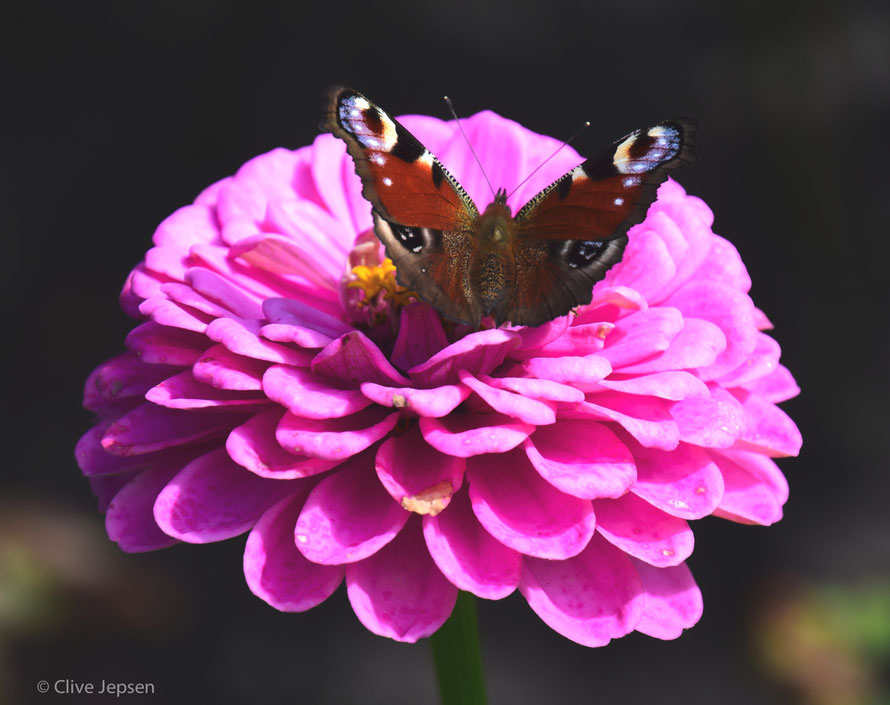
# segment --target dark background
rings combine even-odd
[[[545,627],[518,596],[479,605],[491,704],[539,703],[814,703],[806,683],[851,656],[830,638],[800,679],[763,656],[772,649],[789,658],[813,645],[798,629],[825,590],[854,607],[862,594],[890,595],[887,266],[888,262],[890,103],[890,11],[886,2],[762,2],[727,4],[696,0],[621,3],[501,2],[222,2],[182,1],[18,3],[0,21],[0,191],[4,428],[0,528],[0,702],[77,702],[75,696],[36,695],[38,678],[155,683],[154,703],[433,703],[435,686],[426,643],[410,647],[373,636],[351,614],[344,591],[303,615],[280,614],[250,594],[241,575],[242,538],[210,546],[179,546],[154,554],[124,555],[104,537],[104,523],[71,452],[91,418],[79,405],[83,380],[95,365],[120,351],[132,322],[117,310],[116,296],[130,267],[141,259],[155,227],[165,216],[251,157],[277,146],[298,147],[315,138],[324,88],[333,82],[356,86],[391,113],[447,114],[440,96],[450,94],[462,116],[488,107],[539,132],[566,137],[586,118],[593,124],[575,147],[589,153],[633,128],[687,113],[700,120],[699,165],[677,176],[689,192],[703,197],[716,213],[715,231],[736,243],[755,282],[751,295],[768,316],[804,394],[784,405],[803,431],[802,457],[780,462],[792,485],[785,519],[767,530],[711,519],[698,522],[691,566],[705,596],[705,615],[698,626],[673,643],[632,635],[599,650],[577,646]],[[851,661],[876,693],[887,674],[886,653],[859,646]]]

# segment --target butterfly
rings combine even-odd
[[[446,318],[478,328],[483,317],[492,316],[496,324],[538,326],[591,301],[593,287],[624,254],[628,229],[643,220],[670,168],[694,162],[695,122],[687,118],[661,122],[646,130],[636,130],[579,165],[538,193],[513,216],[504,189],[498,189],[492,202],[481,213],[460,184],[415,136],[362,94],[348,87],[330,87],[321,129],[343,140],[362,183],[362,194],[371,204],[375,232],[396,268],[398,283],[414,292]]]

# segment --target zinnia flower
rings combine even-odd
[[[635,630],[660,638],[673,638],[700,618],[702,597],[684,561],[694,549],[689,521],[713,514],[743,523],[770,524],[780,519],[788,485],[772,458],[797,454],[802,440],[792,420],[775,405],[799,392],[767,330],[771,326],[746,293],[752,283],[734,246],[712,231],[710,209],[671,180],[664,183],[644,222],[631,230],[625,256],[595,288],[592,303],[537,328],[505,327],[471,331],[445,321],[398,286],[371,228],[370,208],[341,141],[323,134],[309,147],[260,155],[168,217],[154,233],[154,246],[127,279],[121,299],[125,311],[142,321],[126,338],[127,352],[102,364],[87,380],[84,403],[99,419],[78,444],[76,458],[98,497],[110,538],[128,552],[223,540],[248,532],[243,567],[250,590],[278,610],[303,612],[327,599],[343,581],[356,616],[374,633],[410,642],[434,633],[450,615],[458,590],[497,600],[518,590],[547,625],[575,642],[594,647]],[[548,156],[559,143],[486,111],[463,122],[493,184],[510,189]],[[402,122],[439,157],[479,205],[488,203],[488,189],[454,123],[410,115]],[[581,160],[567,147],[509,199],[514,209]]]

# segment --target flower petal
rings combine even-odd
[[[532,558],[524,558],[522,577],[519,588],[531,608],[554,630],[573,641],[586,646],[603,646],[612,639],[626,635],[635,628],[641,619],[644,600],[642,583],[629,558],[600,537],[595,537],[580,555],[566,560],[551,561]]]
[[[154,516],[159,527],[169,535],[189,543],[206,543],[227,539],[249,530],[266,510],[284,497],[294,492],[301,482],[312,482],[308,480],[279,481],[261,478],[233,462],[222,447],[201,456],[187,465],[170,480],[158,496],[154,506]]]
[[[622,374],[633,375],[642,375],[666,371],[699,368],[711,365],[725,349],[727,344],[725,336],[718,326],[708,321],[694,318],[685,318],[682,330],[672,340],[667,349],[661,354],[633,364],[624,366],[618,371]]]
[[[365,381],[360,388],[361,392],[369,399],[385,407],[398,408],[407,408],[421,416],[439,417],[446,416],[464,401],[470,394],[470,390],[464,386],[446,385],[430,389],[416,389],[408,387],[396,388],[384,386]]]
[[[619,498],[599,500],[594,505],[597,516],[597,531],[612,544],[626,553],[651,565],[661,567],[678,565],[691,555],[694,545],[694,537],[686,521],[663,512],[633,494],[627,494]]]
[[[222,344],[233,353],[260,360],[297,366],[308,366],[312,358],[310,354],[304,351],[299,351],[281,344],[262,339],[258,335],[262,327],[261,322],[244,319],[218,318],[208,325],[206,333],[210,339]]]
[[[599,383],[601,388],[623,393],[646,396],[653,396],[663,399],[676,401],[692,397],[709,397],[710,393],[706,384],[690,373],[682,371],[665,371],[646,375],[642,375],[618,379],[609,378]]]
[[[192,372],[196,380],[220,389],[239,390],[245,391],[262,389],[262,376],[269,364],[264,361],[260,361],[233,353],[221,345],[215,345],[206,350],[201,357],[192,367]]]
[[[681,441],[704,447],[725,448],[733,446],[745,429],[745,414],[741,405],[731,394],[721,387],[713,386],[710,391],[710,397],[685,399],[676,403],[671,407],[670,414],[678,424]]]
[[[683,631],[695,625],[699,620],[703,611],[702,595],[685,563],[676,566],[659,568],[631,558],[632,563],[641,579],[645,596],[642,616],[636,627],[637,631],[659,639],[667,640],[677,638]]]
[[[350,415],[369,406],[372,402],[356,389],[337,389],[307,369],[273,364],[265,373],[263,379],[263,388],[269,399],[277,402],[297,416],[314,419],[338,418]]]
[[[614,421],[618,423],[640,443],[647,447],[669,450],[674,449],[679,441],[679,430],[677,424],[672,418],[661,400],[651,397],[628,395],[612,392],[605,392],[589,395],[587,401],[561,413],[564,418],[590,418]]]
[[[460,369],[476,373],[487,374],[500,365],[508,352],[519,346],[521,339],[517,333],[499,329],[491,329],[472,333],[443,349],[434,355],[425,362],[410,369],[408,373],[411,378],[420,385],[429,387],[457,383]]]
[[[493,537],[480,524],[473,513],[467,491],[461,491],[454,496],[446,511],[434,516],[430,515],[424,517],[423,528],[426,543],[433,560],[445,576],[457,587],[486,599],[501,599],[512,593],[518,585],[521,572],[522,556]]]
[[[525,452],[538,473],[549,483],[561,491],[576,497],[590,499],[605,497],[619,497],[628,491],[636,479],[636,470],[632,454],[622,442],[604,425],[586,420],[561,420],[553,426],[538,429],[524,443]]]
[[[387,414],[385,409],[371,408],[344,418],[317,420],[298,417],[290,413],[286,413],[279,424],[276,433],[276,438],[281,446],[292,453],[333,460],[343,460],[358,453],[384,437],[395,427],[399,417],[398,412]]]
[[[542,400],[569,403],[584,401],[584,393],[575,387],[544,379],[512,377],[492,377],[482,376],[481,379],[487,384],[495,388],[509,390],[530,398]]]
[[[418,428],[415,424],[406,434],[389,437],[379,448],[376,455],[375,468],[382,484],[390,494],[404,509],[421,514],[436,515],[449,505],[452,495],[462,486],[466,460],[441,453],[425,442]]]
[[[615,329],[606,336],[604,349],[598,354],[609,361],[614,369],[625,367],[668,349],[672,341],[684,327],[683,315],[676,308],[659,307],[644,311],[637,311],[618,320]]]
[[[423,541],[419,519],[413,519],[400,533],[396,539],[372,556],[360,562],[348,565],[346,571],[347,594],[357,618],[373,633],[400,641],[412,643],[435,632],[449,617],[456,601],[458,589],[446,579],[433,561]]]
[[[342,336],[325,347],[312,361],[311,368],[313,372],[349,386],[357,386],[364,382],[372,382],[385,385],[408,385],[410,381],[399,373],[389,362],[377,346],[361,332],[355,331]]]
[[[460,381],[472,390],[493,410],[532,425],[545,425],[555,423],[556,417],[554,409],[546,403],[494,387],[475,377],[470,372],[462,371],[459,374]]]
[[[142,399],[147,391],[163,380],[177,373],[181,368],[170,365],[148,365],[132,353],[124,353],[104,362],[92,372],[85,383],[84,392],[84,406],[89,410],[99,412],[116,409],[122,402],[127,403]]]
[[[600,382],[611,373],[612,369],[609,361],[597,354],[585,356],[539,357],[526,360],[522,366],[528,375],[542,379],[546,379],[554,382],[571,384],[582,389]]]
[[[210,345],[204,335],[189,331],[161,325],[149,320],[135,328],[127,336],[125,342],[127,348],[138,356],[142,362],[152,364],[185,366],[193,364]]]
[[[342,581],[345,573],[343,566],[326,566],[310,562],[299,552],[294,543],[294,526],[308,492],[307,486],[281,501],[265,512],[249,534],[244,553],[243,568],[247,584],[252,592],[273,607],[284,612],[303,612],[323,602],[333,594]]]
[[[746,390],[768,402],[777,403],[793,398],[800,393],[800,389],[789,370],[782,365],[778,365],[777,369],[768,375],[744,384]]]
[[[514,448],[525,440],[534,430],[533,426],[499,414],[476,414],[467,413],[440,419],[421,416],[419,423],[422,434],[429,444],[444,453],[464,458],[487,453],[502,453]]]
[[[296,546],[305,557],[315,563],[330,565],[356,562],[372,555],[396,536],[410,516],[382,487],[373,468],[373,456],[368,452],[350,459],[338,467],[337,471],[321,480],[311,493],[301,511],[295,529]]]
[[[399,329],[391,357],[394,364],[405,371],[425,362],[449,344],[439,316],[429,304],[419,303],[408,306],[401,310]]]
[[[765,454],[771,457],[798,456],[802,443],[801,434],[793,420],[783,411],[775,405],[756,395],[743,390],[734,390],[735,395],[742,404],[746,420],[746,428],[735,447],[744,450],[751,450]]]
[[[725,450],[711,453],[712,457],[723,475],[725,486],[724,494],[720,504],[714,513],[724,518],[743,523],[769,525],[778,521],[782,516],[782,508],[788,497],[788,485],[786,479],[774,461],[760,454],[742,451]]]
[[[467,479],[470,485],[469,494],[475,515],[490,534],[505,545],[526,555],[561,560],[579,554],[591,539],[595,526],[595,518],[591,502],[560,492],[544,480],[531,466],[524,454],[515,451],[472,460],[467,465]]]
[[[188,410],[199,409],[222,408],[233,411],[237,408],[268,404],[268,398],[254,390],[232,390],[220,389],[196,380],[190,369],[161,381],[144,395],[146,400],[169,409],[184,409]]]

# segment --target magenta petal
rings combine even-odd
[[[724,490],[723,475],[704,449],[682,443],[674,450],[669,452],[637,446],[631,449],[637,462],[637,481],[633,487],[632,492],[666,513],[684,519],[698,519],[711,514],[721,501]]]
[[[710,395],[707,385],[692,374],[684,371],[666,371],[651,374],[631,377],[624,379],[609,379],[601,381],[599,386],[605,389],[628,394],[651,396],[674,401],[685,399],[689,397],[706,397]]]
[[[609,361],[595,354],[585,356],[539,357],[526,360],[521,367],[531,376],[560,383],[568,383],[579,387],[592,386],[609,375],[612,370]]]
[[[595,537],[581,554],[567,560],[550,561],[532,558],[524,558],[522,578],[518,587],[530,606],[546,624],[565,637],[585,646],[603,646],[612,639],[626,635],[636,627],[641,618],[644,601],[642,583],[629,558],[600,537]]]
[[[265,512],[249,534],[246,544],[243,562],[243,568],[247,584],[253,593],[278,610],[289,612],[303,612],[323,602],[332,595],[342,581],[345,572],[343,566],[325,566],[310,562],[297,549],[294,542],[294,528],[308,491],[306,487],[275,505]]]
[[[333,460],[343,460],[352,456],[386,436],[395,426],[399,417],[398,412],[387,414],[386,410],[375,407],[343,418],[317,420],[298,417],[290,413],[285,414],[277,428],[276,437],[281,446],[292,453]]]
[[[641,580],[645,597],[642,616],[635,630],[653,637],[666,640],[677,638],[683,631],[695,625],[699,620],[703,611],[702,595],[685,563],[671,567],[657,568],[638,560],[630,559]]]
[[[771,459],[757,453],[729,450],[711,453],[712,457],[723,475],[725,490],[720,504],[714,513],[719,516],[743,523],[770,525],[782,518],[782,508],[788,497],[788,484],[781,471]]]
[[[83,474],[88,477],[108,475],[134,469],[146,467],[158,458],[159,453],[144,454],[125,457],[109,453],[102,445],[102,439],[112,422],[106,421],[92,428],[80,438],[75,447],[75,459]]]
[[[498,329],[489,329],[470,334],[438,352],[425,362],[410,369],[409,376],[419,384],[429,387],[457,383],[459,371],[466,370],[475,373],[488,374],[502,363],[507,353],[516,348],[521,342],[520,336],[514,332]]]
[[[470,394],[470,390],[464,386],[446,385],[430,389],[416,389],[408,387],[396,388],[378,385],[367,381],[360,386],[361,392],[369,399],[385,407],[398,408],[407,408],[421,416],[439,417],[446,416],[464,401]]]
[[[516,327],[515,330],[520,336],[522,341],[517,351],[524,351],[538,349],[559,338],[565,333],[571,322],[571,315],[565,315],[547,322],[539,326],[531,327]]]
[[[199,333],[203,333],[213,317],[194,309],[189,308],[163,297],[152,297],[142,303],[138,308],[142,317],[149,317],[158,324]]]
[[[423,527],[426,544],[435,563],[448,579],[459,588],[486,599],[501,599],[512,593],[518,585],[521,572],[522,558],[520,554],[493,538],[482,526],[473,514],[467,491],[457,493],[446,511],[436,516],[424,516]]]
[[[584,393],[575,387],[544,379],[508,377],[497,377],[493,378],[482,376],[483,381],[496,388],[509,390],[530,398],[549,401],[572,403],[583,401]]]
[[[348,565],[346,571],[347,594],[355,613],[364,626],[374,633],[400,641],[412,643],[435,632],[447,620],[455,604],[458,589],[445,578],[432,559],[423,541],[419,520],[415,519],[404,528],[396,539],[372,556],[360,562]]]
[[[778,403],[792,398],[800,394],[800,389],[789,370],[780,364],[775,371],[766,376],[752,381],[745,384],[745,389],[771,403]]]
[[[644,230],[640,232],[635,232],[628,242],[621,264],[615,266],[615,275],[607,279],[611,281],[617,281],[636,290],[649,302],[657,301],[656,295],[672,280],[676,272],[676,266],[664,241],[657,233],[650,230]]]
[[[734,245],[719,235],[713,234],[710,239],[710,250],[707,257],[691,277],[695,280],[709,280],[718,282],[741,292],[748,292],[752,283],[744,264],[737,250]]]
[[[148,390],[161,381],[177,373],[180,368],[166,365],[153,365],[147,364],[131,353],[124,353],[104,362],[92,372],[85,383],[84,394],[84,406],[93,411],[102,412],[103,410],[117,408],[120,403],[142,398]]]
[[[693,534],[686,521],[663,512],[633,494],[627,494],[620,498],[596,501],[594,505],[597,516],[597,531],[612,544],[626,553],[652,565],[661,567],[679,565],[691,554],[694,546]]]
[[[560,357],[570,355],[577,355],[579,351],[589,354],[603,349],[605,339],[614,328],[614,324],[607,322],[596,322],[594,323],[572,325],[558,338],[543,346],[532,349],[520,349],[511,353],[511,358],[518,359],[525,359],[535,357]]]
[[[231,427],[234,419],[239,420],[244,417],[213,411],[188,411],[169,409],[150,403],[144,403],[114,422],[107,430],[102,440],[102,446],[107,452],[124,457],[143,454],[209,437]]]
[[[386,385],[408,385],[410,381],[399,373],[389,362],[377,346],[361,332],[355,331],[342,336],[325,347],[313,360],[311,366],[313,373],[324,376],[341,383],[356,387],[365,381]]]
[[[186,277],[186,281],[192,289],[218,305],[223,307],[239,318],[258,319],[262,317],[262,307],[255,298],[251,297],[220,275],[203,267],[195,267],[188,270]]]
[[[296,546],[305,557],[314,563],[333,565],[359,561],[373,554],[392,540],[401,529],[410,516],[382,487],[373,468],[373,456],[366,452],[349,460],[339,466],[335,472],[321,480],[311,493],[301,511],[295,529]]]
[[[745,414],[741,405],[731,394],[721,387],[714,386],[710,391],[711,396],[707,398],[692,398],[680,401],[673,405],[670,412],[679,427],[681,441],[704,447],[725,448],[733,446],[745,428]]]
[[[613,392],[590,394],[587,401],[561,413],[565,418],[592,418],[617,422],[641,444],[648,447],[672,450],[679,441],[679,428],[666,409],[664,402],[655,398],[622,394]]]
[[[145,394],[145,400],[170,409],[199,409],[222,408],[234,410],[238,407],[264,405],[268,404],[268,398],[254,390],[234,390],[220,389],[196,380],[191,370],[186,370],[159,383]]]
[[[108,507],[106,517],[106,528],[109,538],[117,543],[124,552],[138,552],[155,550],[175,544],[177,540],[163,532],[154,519],[153,506],[158,495],[167,484],[183,467],[188,462],[185,458],[174,461],[160,462],[136,476],[116,493]]]
[[[262,389],[262,375],[269,364],[264,361],[260,361],[233,353],[221,345],[215,345],[202,354],[201,358],[192,366],[192,372],[196,380],[221,389],[248,391]]]
[[[276,234],[262,233],[240,239],[231,249],[230,256],[241,260],[265,272],[300,276],[322,289],[334,289],[339,270],[332,258],[324,256],[325,249],[318,248],[310,250],[312,244]],[[317,257],[316,252],[323,256]]]
[[[172,245],[181,250],[197,242],[212,242],[217,236],[217,225],[215,213],[212,209],[197,205],[189,205],[180,208],[167,217],[156,229],[153,236],[153,241],[157,246]]]
[[[393,363],[402,369],[407,370],[426,361],[449,344],[439,316],[432,307],[424,303],[408,305],[401,312],[399,330],[391,357]]]
[[[210,345],[205,336],[194,332],[160,325],[151,320],[134,328],[127,336],[125,342],[128,349],[134,353],[145,363],[153,364],[185,366],[193,364]]]
[[[347,416],[367,407],[372,402],[356,389],[337,389],[305,368],[274,365],[267,370],[263,378],[263,389],[269,398],[287,408],[295,415],[315,419],[324,419]]]
[[[623,374],[642,375],[672,370],[691,369],[711,365],[726,348],[727,344],[725,335],[717,325],[708,321],[692,318],[686,318],[682,329],[673,339],[665,352],[640,362],[625,366],[618,371]]]
[[[350,332],[351,327],[341,321],[297,300],[280,298],[270,298],[263,301],[263,311],[266,319],[273,324],[289,325],[315,332],[329,341]],[[307,344],[303,347],[323,347],[327,342],[320,345]]]
[[[779,344],[772,338],[763,333],[757,332],[757,343],[755,349],[736,369],[723,376],[719,380],[720,385],[726,388],[741,386],[770,374],[778,368],[781,351]]]
[[[738,389],[737,397],[741,400],[747,424],[744,432],[735,447],[741,450],[752,450],[774,457],[797,456],[802,444],[802,437],[797,427],[787,414],[775,405],[753,394]]]
[[[226,449],[230,457],[237,463],[259,476],[274,479],[292,479],[314,475],[325,471],[335,466],[340,461],[292,454],[282,448],[276,438],[276,430],[283,415],[282,409],[275,408],[254,415],[248,421],[232,430],[226,441]]]
[[[99,512],[105,512],[116,494],[128,483],[140,474],[142,470],[136,469],[122,472],[115,474],[95,476],[97,477],[87,477],[91,490],[97,499],[97,507]]]
[[[627,492],[636,479],[636,470],[632,454],[622,442],[604,425],[587,420],[561,420],[553,426],[538,429],[524,442],[524,448],[529,459],[539,474],[548,482],[561,491],[580,498],[591,499],[606,497],[619,497]]]
[[[281,344],[261,339],[258,335],[262,327],[260,322],[243,319],[221,318],[213,321],[207,328],[207,335],[210,339],[222,344],[233,353],[274,363],[280,363],[297,366],[308,366],[312,358],[310,354],[301,350],[296,350]]]
[[[405,434],[388,438],[377,451],[375,466],[379,479],[390,494],[404,509],[421,514],[436,515],[448,506],[452,496],[462,485],[466,460],[441,453],[425,442],[416,424]]]
[[[248,531],[266,510],[284,497],[294,492],[303,480],[280,481],[261,478],[233,462],[222,448],[204,454],[184,467],[161,491],[154,505],[154,515],[159,527],[169,535],[189,543],[205,543],[227,539]]]
[[[497,414],[476,414],[467,413],[440,419],[422,416],[418,422],[423,436],[430,445],[444,453],[464,458],[486,453],[502,453],[511,449],[523,442],[534,429],[531,425]]]
[[[684,324],[682,314],[676,308],[660,307],[644,311],[635,312],[619,320],[615,328],[605,339],[605,345],[600,355],[609,361],[613,368],[624,367],[667,349],[672,341],[682,329]]]
[[[472,460],[468,463],[467,476],[470,497],[474,513],[486,530],[501,543],[525,555],[561,560],[576,555],[584,549],[594,533],[595,518],[591,502],[560,492],[542,478],[532,467],[524,455],[517,451]]]
[[[547,425],[555,422],[556,416],[554,409],[546,403],[494,387],[475,377],[470,372],[462,371],[458,373],[461,382],[474,391],[493,410],[532,425]]]

